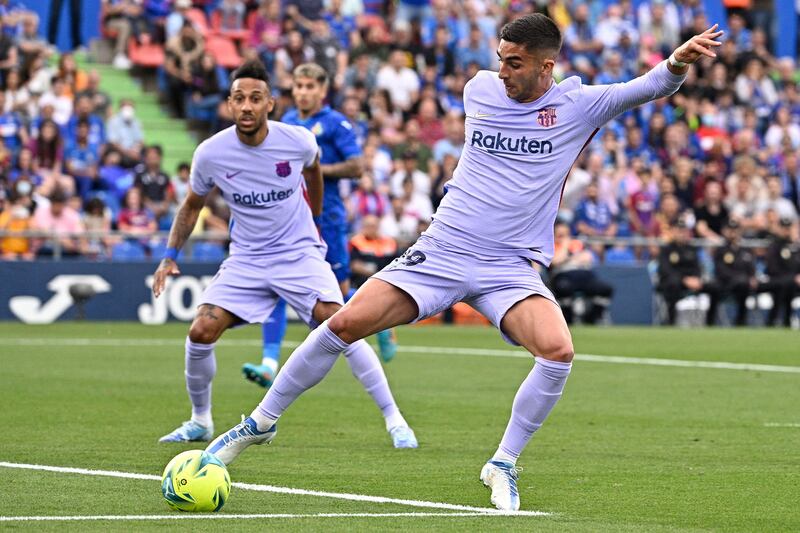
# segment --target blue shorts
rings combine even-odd
[[[485,257],[454,249],[429,236],[423,235],[408,251],[373,276],[397,287],[410,295],[418,306],[419,314],[415,322],[432,316],[461,301],[465,302],[483,315],[498,329],[506,342],[517,345],[514,341],[505,335],[500,328],[503,317],[514,304],[533,295],[540,295],[558,305],[552,293],[545,285],[529,259],[514,255],[503,257]]]
[[[350,260],[346,227],[339,225],[327,225],[323,224],[321,227],[321,235],[327,246],[327,252],[325,259],[330,265],[337,280],[340,283],[349,279],[350,275],[350,271],[349,264]]]
[[[343,299],[340,288],[328,265],[323,259],[321,251],[313,246],[292,255],[262,256],[232,255],[225,260],[201,297],[200,303],[217,305],[248,323],[263,323],[271,314],[279,298],[283,299],[296,311],[303,322],[313,328],[318,325],[313,319],[312,313],[317,301],[338,303],[343,306]]]

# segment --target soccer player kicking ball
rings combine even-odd
[[[372,277],[341,310],[318,328],[293,352],[268,393],[248,419],[211,443],[207,449],[228,465],[246,446],[270,440],[269,429],[297,396],[319,382],[333,365],[339,352],[376,331],[428,317],[462,300],[490,319],[507,341],[524,346],[535,358],[535,365],[520,387],[513,402],[511,417],[496,453],[481,469],[480,478],[491,490],[491,502],[500,510],[519,510],[516,462],[531,436],[538,430],[560,397],[571,368],[573,349],[570,332],[552,294],[544,285],[531,262],[549,265],[554,249],[553,228],[565,179],[578,155],[601,126],[620,113],[651,100],[674,94],[685,78],[688,66],[704,55],[713,57],[720,33],[715,26],[677,48],[670,57],[645,75],[626,83],[602,86],[583,86],[577,76],[556,84],[551,76],[561,44],[561,33],[554,22],[542,14],[524,16],[502,27],[498,52],[501,66],[499,73],[480,71],[463,89],[467,120],[465,146],[457,168],[430,227],[406,254]]]
[[[312,214],[319,215],[322,205],[323,184],[316,139],[307,129],[266,120],[273,106],[267,74],[261,62],[247,62],[235,71],[228,104],[235,120],[235,126],[222,131],[202,143],[195,152],[191,173],[189,193],[176,215],[170,234],[167,253],[154,275],[153,290],[157,298],[163,290],[167,277],[180,273],[176,263],[177,253],[190,235],[207,194],[216,185],[231,208],[231,252],[205,291],[185,344],[186,384],[192,405],[192,418],[163,438],[161,442],[207,441],[213,437],[211,410],[211,384],[216,368],[214,344],[226,329],[241,323],[262,323],[270,314],[279,298],[286,300],[312,329],[334,314],[344,304],[336,278],[325,258],[326,246],[319,236]],[[381,410],[395,448],[417,448],[417,439],[397,407],[377,355],[364,340],[343,347],[347,363]],[[276,432],[275,424],[256,434],[271,439]],[[302,374],[315,375],[319,370],[294,366]]]
[[[347,298],[350,291],[349,276],[350,277],[346,211],[339,190],[339,180],[360,177],[362,167],[361,152],[351,125],[345,116],[324,104],[328,89],[328,75],[322,67],[314,63],[305,63],[294,68],[292,94],[295,106],[283,116],[282,122],[304,127],[313,133],[321,150],[320,165],[324,180],[323,208],[320,222],[321,234],[327,246],[326,260],[331,266],[343,294]],[[286,305],[281,299],[262,328],[263,336],[262,362],[259,366],[248,362],[242,369],[245,378],[265,388],[270,387],[278,370],[281,344],[286,330]],[[392,330],[377,333],[381,358],[389,362],[397,352]]]

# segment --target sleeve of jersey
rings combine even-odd
[[[204,145],[201,144],[196,150],[192,161],[190,177],[190,184],[192,191],[201,196],[205,196],[210,192],[214,185],[213,177],[209,173],[205,163],[205,157],[203,157]]]
[[[590,125],[599,128],[619,114],[650,101],[663,97],[671,95],[677,91],[686,78],[686,75],[675,75],[668,70],[665,60],[644,75],[627,82],[607,85],[581,86],[581,108],[585,118]]]
[[[336,130],[335,144],[345,160],[351,158],[361,156],[361,150],[358,145],[355,133],[352,126],[346,118],[342,118]]]
[[[314,134],[304,128],[298,128],[302,133],[305,138],[306,143],[306,147],[303,164],[305,169],[313,165],[319,152],[319,147]]]

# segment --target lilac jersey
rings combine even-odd
[[[199,145],[194,154],[190,182],[192,189],[197,195],[205,196],[216,184],[231,209],[231,255],[265,255],[289,252],[310,246],[319,248],[324,255],[325,247],[315,226],[305,192],[305,181],[301,170],[313,164],[319,150],[314,135],[306,129],[268,120],[269,133],[260,146],[249,146],[240,141],[233,126],[216,134]]]
[[[648,73],[627,83],[594,86],[582,85],[578,77],[571,77],[557,84],[553,83],[546,93],[532,103],[520,103],[506,96],[504,84],[495,72],[481,71],[464,87],[466,131],[463,153],[431,226],[426,233],[443,242],[489,256],[516,254],[548,266],[553,256],[553,228],[566,178],[577,157],[600,127],[619,114],[648,101],[673,94],[686,77],[672,74],[663,61]]]

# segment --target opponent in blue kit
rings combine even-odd
[[[231,252],[204,292],[185,344],[185,380],[192,406],[192,418],[162,438],[162,442],[209,441],[213,435],[211,408],[211,383],[216,371],[214,345],[225,330],[242,323],[264,323],[279,299],[286,300],[312,329],[328,318],[343,305],[343,298],[335,276],[325,258],[326,246],[320,237],[313,218],[322,210],[323,184],[318,155],[319,149],[313,134],[304,128],[266,120],[274,104],[266,71],[260,62],[248,62],[235,71],[228,104],[236,125],[218,133],[198,146],[193,158],[189,191],[175,218],[170,234],[167,254],[155,272],[153,288],[156,298],[163,290],[167,277],[179,273],[175,258],[192,231],[207,194],[216,186],[231,209]],[[395,447],[416,448],[417,440],[396,405],[378,357],[364,340],[343,350],[350,368],[380,409]]]
[[[362,168],[361,153],[352,126],[346,117],[323,103],[328,91],[328,75],[322,67],[312,62],[297,66],[293,72],[293,87],[292,91],[295,107],[289,110],[282,118],[283,123],[304,127],[314,134],[321,151],[320,164],[324,180],[324,189],[322,217],[318,220],[322,237],[328,247],[325,259],[331,266],[346,300],[350,291],[349,275],[350,276],[346,210],[342,200],[339,185],[340,180],[360,177]],[[263,323],[263,340],[262,361],[261,365],[248,364],[243,365],[243,373],[246,378],[264,387],[270,387],[278,369],[281,344],[286,330],[286,303],[281,299],[269,319]],[[378,333],[379,346],[382,358],[387,362],[395,356],[396,348],[393,331],[387,330]]]
[[[502,27],[498,50],[500,73],[481,71],[465,86],[466,138],[461,159],[431,225],[406,254],[370,278],[346,305],[312,333],[293,353],[259,406],[241,423],[212,442],[207,449],[228,465],[248,446],[271,441],[269,429],[294,400],[325,377],[342,349],[378,330],[426,318],[462,300],[491,320],[507,341],[525,347],[535,358],[535,365],[516,392],[508,425],[494,456],[481,468],[480,479],[491,491],[491,502],[500,510],[519,510],[516,461],[534,432],[539,429],[561,395],[572,366],[573,346],[568,326],[552,294],[542,282],[531,262],[547,266],[553,256],[554,240],[553,230],[564,183],[575,160],[600,127],[616,116],[643,103],[675,93],[685,78],[689,65],[704,55],[713,57],[720,33],[713,27],[677,48],[671,56],[646,74],[626,83],[593,86],[583,85],[577,76],[555,83],[551,75],[561,46],[561,33],[553,21],[540,13],[522,17]]]

